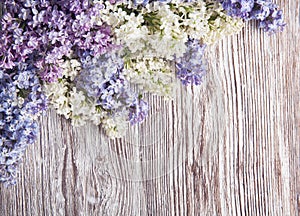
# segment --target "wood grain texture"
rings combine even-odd
[[[142,126],[132,128],[124,139],[108,140],[99,128],[92,125],[75,129],[71,127],[69,122],[51,111],[40,120],[42,127],[38,142],[27,150],[17,186],[6,188],[0,185],[0,215],[165,215],[285,215],[300,215],[300,152],[299,111],[300,31],[299,0],[278,0],[277,3],[284,9],[287,25],[283,33],[270,37],[255,28],[256,23],[248,24],[240,34],[225,39],[208,50],[209,68],[205,83],[200,87],[178,89],[176,98],[172,101],[167,101],[159,97],[148,95],[151,106],[150,116]]]

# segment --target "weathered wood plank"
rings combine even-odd
[[[18,186],[7,188],[0,186],[0,215],[299,215],[300,207],[299,161],[300,153],[299,113],[300,49],[299,1],[289,0],[282,0],[276,2],[283,7],[288,25],[283,33],[270,37],[255,29],[255,24],[247,25],[241,34],[228,38],[210,48],[208,55],[210,70],[203,85],[199,88],[178,89],[175,101],[167,101],[155,96],[148,96],[152,107],[150,116],[144,124],[130,130],[124,139],[108,141],[99,128],[91,125],[83,128],[73,129],[68,121],[51,112],[41,119],[42,128],[38,142],[27,150],[21,170]]]

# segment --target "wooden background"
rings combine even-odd
[[[178,89],[175,100],[167,101],[155,96],[147,96],[152,105],[150,116],[144,124],[129,131],[127,136],[121,140],[108,140],[99,128],[92,125],[78,129],[73,129],[68,121],[52,112],[41,120],[42,128],[38,142],[27,150],[21,170],[18,185],[7,188],[0,186],[0,215],[136,215],[293,215],[299,215],[300,207],[300,152],[299,111],[300,31],[299,0],[278,0],[277,3],[284,9],[287,26],[284,32],[270,37],[255,28],[256,23],[248,24],[240,34],[225,39],[208,50],[210,69],[205,82],[201,87]]]

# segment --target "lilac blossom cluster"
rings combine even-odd
[[[122,58],[115,54],[103,54],[102,56],[93,58],[89,55],[81,59],[83,67],[81,72],[75,79],[76,87],[80,90],[86,92],[87,96],[93,99],[95,104],[112,116],[121,113],[125,113],[129,112],[128,116],[130,124],[135,124],[143,121],[147,115],[148,111],[148,104],[130,90],[128,81],[124,78],[123,71],[124,66]]]
[[[265,29],[263,30],[271,34],[283,30],[284,26],[286,25],[283,18],[283,14],[282,10],[279,10],[277,5],[273,3],[269,0],[221,0],[223,8],[227,11],[230,16],[238,17],[247,20],[255,20],[259,21],[259,27]]]
[[[129,120],[132,126],[133,125],[137,123],[143,122],[146,117],[147,117],[149,109],[148,103],[141,99],[141,97],[135,97],[133,102],[129,105]]]
[[[181,80],[182,84],[186,85],[190,84],[195,85],[200,85],[202,81],[202,79],[206,72],[206,67],[205,62],[203,59],[204,52],[206,47],[206,45],[200,43],[200,41],[193,39],[195,40],[190,40],[186,43],[187,47],[187,50],[183,57],[177,59],[176,65],[176,69],[177,77]]]
[[[9,0],[5,1],[4,14],[1,21],[0,40],[0,67],[6,69],[10,69],[20,62],[24,62],[28,59],[33,58],[35,59],[34,65],[40,70],[40,75],[43,80],[50,82],[56,81],[61,75],[62,71],[59,65],[62,59],[80,55],[83,52],[88,50],[95,56],[103,54],[112,48],[110,30],[109,26],[105,25],[99,18],[102,5],[98,4],[94,5],[88,0],[53,1],[41,0]]]
[[[39,79],[36,73],[36,68],[21,63],[10,70],[0,70],[0,182],[5,182],[7,185],[16,184],[16,175],[18,171],[18,166],[21,161],[22,157],[27,146],[34,143],[38,132],[37,118],[47,107],[47,100],[42,91]]]

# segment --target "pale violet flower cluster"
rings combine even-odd
[[[110,28],[107,24],[103,23],[100,17],[101,5],[95,4],[88,0],[53,1],[47,0],[4,0],[4,14],[1,21],[0,35],[0,67],[10,69],[20,62],[24,62],[31,58],[36,60],[32,63],[39,68],[39,73],[42,79],[49,82],[55,81],[61,76],[62,70],[59,63],[63,58],[77,56],[88,50],[95,56],[103,54],[112,48]]]
[[[259,23],[259,27],[265,29],[263,30],[271,34],[280,31],[282,31],[286,23],[284,22],[282,10],[278,10],[278,5],[274,4],[271,0],[220,0],[222,5],[229,15],[242,18],[246,20],[257,20]]]
[[[15,66],[11,71],[6,71],[0,70],[0,182],[4,182],[8,185],[16,183],[16,176],[18,172],[18,166],[20,163],[27,146],[34,143],[37,136],[38,130],[37,117],[47,109],[47,101],[46,97],[42,91],[40,81],[36,73],[37,69],[25,63]]]
[[[203,59],[204,52],[206,47],[206,45],[201,44],[199,41],[194,39],[187,42],[187,51],[184,55],[183,57],[177,59],[176,64],[176,72],[177,76],[181,81],[184,85],[190,84],[194,85],[198,85],[201,84],[203,78],[206,72],[206,64]]]

